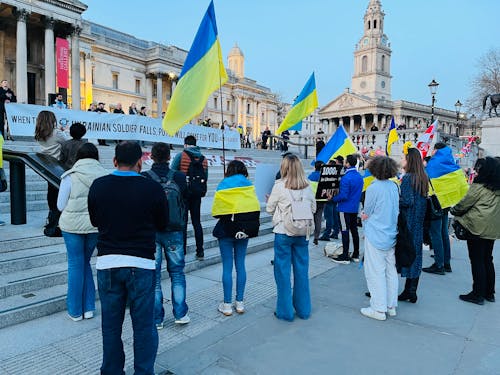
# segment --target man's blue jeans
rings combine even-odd
[[[222,280],[223,284],[224,300],[225,303],[232,303],[232,274],[233,260],[236,268],[236,301],[243,301],[246,281],[245,257],[248,244],[248,239],[238,239],[227,237],[219,238],[219,245],[222,261],[223,269]]]
[[[432,247],[434,251],[434,256],[436,265],[441,268],[446,264],[449,265],[451,256],[449,235],[448,230],[448,216],[449,208],[443,209],[443,213],[442,217],[436,220],[432,220],[430,223],[429,234],[431,239]]]
[[[329,236],[338,237],[340,230],[339,214],[337,208],[337,203],[332,201],[328,201],[324,207],[324,217],[326,222],[326,226],[325,230],[322,235],[323,238],[331,238]]]
[[[156,274],[155,297],[155,324],[159,324],[163,322],[165,313],[163,306],[163,295],[161,287],[161,278],[162,252],[164,253],[171,282],[171,298],[173,309],[173,314],[175,319],[179,319],[185,316],[188,311],[188,307],[186,303],[186,283],[184,271],[185,259],[183,237],[183,231],[178,231],[174,232],[160,232],[156,234]]]
[[[305,236],[293,237],[277,233],[275,234],[274,249],[275,253],[274,260],[274,275],[277,287],[277,297],[276,316],[280,319],[291,321],[294,317],[294,309],[298,316],[303,319],[309,318],[311,311],[311,302],[309,285],[308,270],[309,265],[308,242]],[[293,267],[293,275],[294,279],[293,294],[290,280],[291,274],[291,267]]]
[[[90,261],[93,252],[94,252],[97,242],[98,233],[78,234],[66,232],[62,232],[67,249],[68,271],[68,281],[67,304],[68,314],[74,318],[82,316],[86,312],[91,312],[95,310],[95,288]]]
[[[155,270],[150,270],[131,267],[124,267],[101,270],[97,270],[98,287],[101,304],[102,316],[103,356],[103,362],[101,368],[101,374],[107,374],[111,375],[124,374],[125,355],[123,349],[123,343],[121,337],[126,305],[128,301],[133,328],[134,348],[134,370],[136,375],[154,375],[154,366],[158,345],[158,336],[156,327],[154,323],[154,308]]]

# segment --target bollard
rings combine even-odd
[[[11,224],[16,225],[27,224],[26,198],[25,164],[21,161],[15,161],[11,160],[9,165],[10,169],[10,189],[11,211]]]

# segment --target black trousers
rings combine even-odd
[[[57,204],[57,200],[59,189],[48,183],[47,198],[48,205],[50,211],[58,211]]]
[[[203,240],[203,230],[201,224],[201,216],[200,212],[201,206],[201,197],[195,198],[191,197],[186,201],[188,213],[191,218],[191,222],[193,226],[195,236],[196,244],[196,250],[197,254],[201,255],[204,251]],[[186,225],[186,229],[184,232],[184,238],[185,250],[187,247],[187,223]],[[186,223],[187,221],[187,214],[186,216]]]
[[[477,237],[471,240],[467,240],[468,251],[471,264],[471,268],[473,281],[473,293],[479,297],[485,297],[492,296],[495,292],[495,272],[492,253],[494,244],[494,240],[490,240]]]
[[[348,257],[349,253],[349,245],[350,243],[349,232],[351,233],[353,240],[353,246],[354,248],[352,256],[354,258],[359,258],[359,237],[357,225],[357,213],[352,213],[340,212],[340,223],[342,239],[343,249],[343,255]]]

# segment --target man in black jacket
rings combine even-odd
[[[5,104],[8,103],[17,101],[13,91],[8,87],[8,81],[4,79],[0,83],[0,132],[5,139],[4,127],[5,121]]]
[[[103,361],[100,373],[111,374],[120,374],[124,372],[125,357],[121,335],[126,305],[129,303],[134,332],[134,368],[136,373],[153,374],[158,342],[158,337],[154,322],[155,276],[155,232],[166,230],[168,211],[165,193],[159,184],[140,175],[142,164],[142,150],[136,142],[126,141],[117,145],[115,151],[114,164],[117,169],[111,174],[95,180],[90,189],[88,199],[88,207],[91,223],[98,228],[98,253],[96,265],[99,295],[101,301],[103,346]]]

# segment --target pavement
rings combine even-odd
[[[292,323],[277,320],[273,315],[276,294],[272,267],[269,262],[273,256],[271,248],[247,256],[246,314],[224,317],[216,309],[222,298],[221,264],[211,266],[187,274],[187,299],[191,324],[176,326],[170,313],[171,305],[167,303],[165,328],[159,332],[160,341],[156,363],[157,374],[368,374],[500,374],[500,302],[478,306],[460,301],[457,295],[471,291],[471,278],[466,246],[462,240],[452,243],[452,273],[444,276],[422,274],[417,304],[401,303],[395,317],[382,322],[369,319],[359,314],[359,308],[368,305],[364,275],[358,264],[336,265],[323,255],[320,246],[310,246],[310,270],[313,311],[310,320],[295,319]],[[95,318],[74,323],[62,312],[0,330],[0,374],[98,374],[102,356],[99,306]],[[127,374],[133,374],[133,341],[130,320],[127,315],[122,336],[126,355]],[[428,252],[424,250],[424,267],[433,263]],[[169,280],[164,280],[163,289],[169,291]]]

